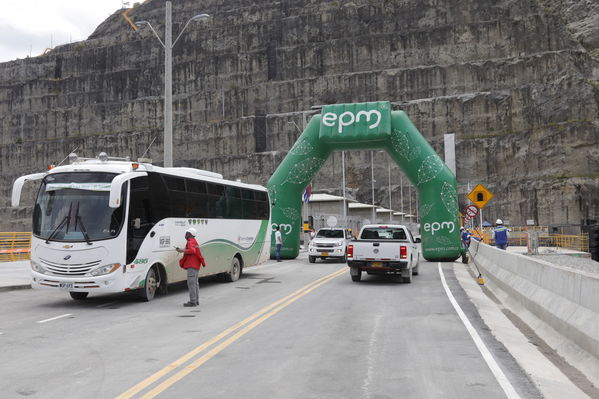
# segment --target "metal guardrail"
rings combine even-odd
[[[30,259],[31,233],[29,232],[0,232],[0,262],[5,262]]]

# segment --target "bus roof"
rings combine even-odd
[[[177,177],[199,180],[262,191],[268,190],[260,185],[250,184],[224,179],[221,174],[193,168],[181,167],[166,168],[150,164],[130,161],[117,161],[113,160],[103,161],[95,159],[89,159],[79,160],[71,164],[56,167],[49,170],[48,174],[75,172],[103,172],[119,174],[133,172],[137,171],[142,172],[152,172]]]

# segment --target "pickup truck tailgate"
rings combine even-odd
[[[354,253],[353,260],[400,260],[400,242],[377,242],[361,241],[354,243]],[[402,245],[406,246],[407,242]]]

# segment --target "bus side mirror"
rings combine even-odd
[[[415,238],[415,243],[421,243],[421,238]]]
[[[141,227],[141,219],[139,218],[135,218],[133,221],[133,225],[134,229],[140,229]]]

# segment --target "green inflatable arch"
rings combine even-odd
[[[461,255],[456,178],[403,111],[391,111],[390,102],[371,102],[364,103],[328,105],[323,107],[322,114],[313,117],[304,131],[267,183],[272,205],[271,222],[273,233],[270,256],[274,256],[274,230],[280,225],[283,239],[281,257],[289,259],[298,257],[302,222],[302,195],[307,185],[323,165],[333,150],[384,149],[401,168],[419,192],[419,210],[423,257],[432,261],[453,261]]]

